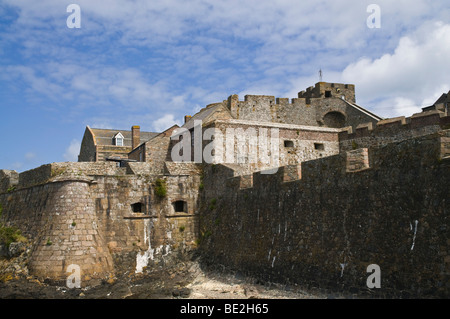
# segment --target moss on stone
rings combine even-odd
[[[167,187],[166,182],[164,179],[158,178],[155,182],[155,193],[159,198],[163,198],[167,196]]]

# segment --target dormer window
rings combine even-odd
[[[113,139],[115,147],[116,146],[124,146],[124,137],[120,132],[116,134]]]

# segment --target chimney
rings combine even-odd
[[[192,117],[193,116],[187,115],[184,117],[184,122],[187,123]]]
[[[140,126],[132,126],[132,149],[134,149],[140,145]]]

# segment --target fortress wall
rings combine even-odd
[[[384,145],[431,134],[450,128],[450,117],[436,111],[429,111],[416,114],[411,117],[400,117],[387,119],[380,121],[376,124],[369,123],[360,125],[352,132],[345,131],[339,134],[340,146],[340,151],[345,151],[361,147],[378,147]]]
[[[95,214],[94,203],[90,195],[89,183],[81,181],[65,181],[67,182],[50,183],[6,193],[0,195],[0,202],[3,207],[3,217],[7,224],[18,227],[22,232],[33,244],[28,266],[30,273],[40,278],[49,278],[56,281],[64,281],[69,275],[66,268],[73,263],[81,268],[81,279],[83,284],[87,284],[92,280],[106,279],[113,270],[112,258],[107,249],[102,235],[98,228],[98,221]]]
[[[55,163],[28,173],[27,176],[38,176],[33,181],[34,186],[24,187],[0,194],[0,203],[3,208],[3,219],[7,224],[19,227],[33,244],[29,265],[30,274],[60,282],[68,277],[67,268],[71,263],[81,266],[82,285],[87,285],[94,281],[106,279],[112,274],[123,271],[132,271],[137,269],[138,255],[147,258],[149,267],[173,258],[195,246],[198,229],[198,216],[197,197],[201,176],[110,175],[116,168],[114,163]],[[158,177],[164,179],[167,195],[161,199],[155,195],[155,181]],[[186,201],[186,211],[180,212],[175,211],[174,201]]]
[[[93,186],[92,195],[95,199],[96,212],[107,243],[114,252],[125,253],[144,251],[150,248],[165,247],[170,250],[184,244],[191,246],[196,239],[197,196],[200,180],[200,176],[167,176],[161,177],[166,183],[167,195],[161,199],[154,193],[156,176],[129,176],[115,177],[109,176],[101,177],[96,177],[97,184]],[[187,207],[185,212],[176,212],[172,202],[185,200]],[[141,203],[141,212],[133,212],[133,204]],[[143,237],[150,238],[150,242]]]
[[[450,175],[450,160],[441,158],[442,148],[439,136],[429,135],[423,137],[348,154],[342,154],[301,163],[300,171],[293,166],[281,168],[274,175],[253,174],[251,188],[244,184],[247,177],[234,177],[229,168],[218,165],[205,170],[203,202],[216,204],[201,210],[200,226],[201,242],[200,247],[206,262],[225,265],[267,280],[356,294],[368,293],[367,282],[369,275],[366,268],[373,263],[379,265],[381,270],[381,289],[371,289],[370,295],[389,297],[398,296],[404,297],[419,296],[448,298],[450,294],[450,252],[448,206]],[[364,170],[349,169],[355,162],[370,163]],[[227,188],[223,187],[224,179],[228,176]]]
[[[227,105],[234,119],[268,122],[303,125],[318,125],[315,118],[316,112],[314,108],[312,108],[308,100],[304,98],[293,98],[290,103],[288,98],[275,98],[274,96],[254,95],[247,95],[244,97],[244,101],[239,101],[238,95],[233,95],[229,97]]]
[[[335,90],[340,90],[336,83],[336,87],[329,89],[336,93],[328,98],[324,97],[325,88],[320,89],[322,93],[312,94],[300,94],[299,98],[294,98],[290,102],[288,98],[275,98],[274,96],[256,95],[246,95],[243,101],[239,101],[238,95],[233,95],[229,97],[227,105],[232,115],[236,119],[263,122],[269,122],[287,124],[312,126],[341,127],[351,126],[355,128],[358,124],[366,122],[376,123],[375,119],[362,111],[352,106],[343,100],[340,96],[345,96],[349,102],[354,102],[354,89],[344,89],[345,85],[342,85],[342,91],[348,92],[341,94]],[[334,124],[324,120],[325,115],[330,112],[340,112],[344,118],[343,123]]]
[[[58,179],[62,177],[66,179],[69,177],[74,180],[86,178],[86,176],[105,175],[120,175],[124,173],[122,169],[117,167],[117,164],[113,162],[63,162],[57,163],[46,164],[36,168],[20,173],[20,174],[14,171],[0,170],[0,193],[4,193],[13,187],[16,189],[21,189],[47,183]]]

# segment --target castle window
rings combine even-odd
[[[124,142],[124,137],[120,132],[116,134],[113,139],[115,147],[116,146],[124,146],[123,140]]]
[[[187,203],[188,202],[179,200],[172,203],[174,208],[174,211],[177,212],[182,212],[187,213]]]
[[[143,211],[143,204],[139,202],[137,203],[135,203],[131,205],[132,212],[135,213],[142,213]]]
[[[314,146],[315,150],[324,150],[324,144],[320,143],[314,143]]]
[[[284,147],[289,148],[294,147],[294,145],[293,141],[289,140],[285,140],[284,143]]]
[[[331,91],[325,91],[325,98],[329,98],[333,95],[331,95]]]

